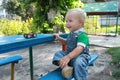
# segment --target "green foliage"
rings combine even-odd
[[[116,65],[118,65],[120,62],[120,47],[112,47],[114,48],[109,48],[106,52],[112,55],[112,59],[113,59],[112,63]]]
[[[108,49],[107,48],[106,53],[108,53],[112,55],[112,64],[116,66],[116,70],[113,72],[113,76],[117,78],[120,77],[120,47],[113,47]]]
[[[120,69],[117,69],[117,70],[113,72],[113,76],[116,78],[120,78]]]
[[[64,17],[66,13],[67,10],[73,8],[77,7],[81,7],[84,5],[79,1],[81,0],[45,0],[47,1],[41,0],[29,0],[28,3],[29,4],[34,3],[36,7],[36,11],[34,17],[34,27],[36,27],[42,30],[40,31],[43,33],[49,32],[48,33],[50,32],[47,30],[52,30],[53,26],[54,24],[55,26],[54,22],[59,21],[57,20],[55,21],[55,19],[53,23],[50,22],[48,18],[48,13],[50,10],[51,9],[52,9],[57,13],[55,14],[59,13]],[[48,24],[49,25],[47,29],[44,25],[44,24]],[[63,22],[61,19],[62,23],[61,21],[60,24],[61,25],[63,26]],[[54,18],[59,16],[55,15]],[[59,24],[59,23],[58,22],[57,26]],[[27,0],[26,1],[27,3]]]
[[[87,28],[89,29],[85,28],[85,29],[88,34],[107,34],[111,33],[115,34],[116,30],[116,26],[108,26],[110,27],[106,26],[102,27],[104,26],[101,27],[96,29],[95,27]],[[118,33],[120,33],[119,27],[120,27],[119,25],[118,27]]]
[[[62,32],[66,32],[65,31],[64,27],[65,29],[65,23],[64,16],[62,15],[57,15],[52,22],[53,25],[58,25],[58,28],[59,26],[62,30]]]
[[[100,16],[95,15],[93,16],[88,16],[86,19],[84,26],[86,29],[95,28],[96,29],[100,28],[100,23],[99,22]]]
[[[57,24],[61,26],[64,24],[64,16],[63,15],[59,15],[55,17],[52,23],[55,24]]]
[[[34,28],[32,27],[33,23],[32,25],[32,20],[29,21],[28,19],[26,22],[22,21],[11,20],[5,19],[0,19],[0,34],[3,35],[14,35],[27,33],[34,32]]]
[[[120,25],[118,28],[118,34],[120,34]]]
[[[4,0],[3,5],[6,10],[10,13],[12,14],[16,14],[22,17],[22,21],[23,19],[24,21],[28,18],[30,18],[34,16],[33,21],[34,19],[34,24],[33,26],[35,27],[34,30],[40,29],[37,32],[47,33],[52,32],[54,24],[55,25],[59,25],[60,23],[61,28],[64,29],[64,23],[63,21],[59,19],[62,22],[55,24],[50,21],[49,22],[48,16],[49,18],[48,13],[50,10],[51,9],[52,9],[57,13],[55,14],[60,13],[60,15],[65,16],[67,10],[73,8],[78,7],[82,7],[84,6],[83,3],[82,4],[80,0],[8,0],[10,1]],[[53,16],[54,18],[58,16],[56,15]],[[58,21],[57,19],[56,21]]]
[[[3,6],[7,11],[7,12],[15,14],[15,10],[16,10],[18,6],[19,8],[19,4],[18,0],[12,0],[6,1],[8,0],[3,0]]]
[[[14,15],[15,14],[19,16],[21,16],[24,21],[29,17],[31,17],[29,18],[33,17],[34,11],[35,9],[34,4],[27,4],[26,6],[25,0],[3,0],[3,5],[2,5],[6,10],[9,14]]]

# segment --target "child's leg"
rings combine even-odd
[[[61,51],[57,51],[59,52],[56,52],[53,58],[52,64],[53,63],[55,65],[59,66],[59,60],[65,56],[65,52]]]
[[[87,80],[88,74],[88,61],[90,57],[90,56],[86,54],[82,54],[76,58],[74,64],[74,76],[76,80]]]

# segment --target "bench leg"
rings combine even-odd
[[[14,80],[14,67],[15,63],[11,63],[11,80]]]

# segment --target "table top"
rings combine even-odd
[[[40,44],[46,43],[54,41],[54,37],[53,34],[36,34],[38,35],[34,38],[29,38],[27,39],[23,37],[25,36],[21,35],[9,36],[1,36],[0,39],[0,54],[8,52],[17,50],[26,48]]]

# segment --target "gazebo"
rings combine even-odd
[[[88,16],[93,15],[97,15],[104,16],[102,15],[106,16],[107,14],[107,16],[111,15],[115,16],[116,20],[116,24],[115,22],[116,26],[115,35],[116,36],[118,32],[118,16],[119,18],[118,11],[119,13],[118,8],[118,1],[108,1],[110,2],[105,2],[91,3],[87,3],[85,4],[83,9],[86,11]]]

